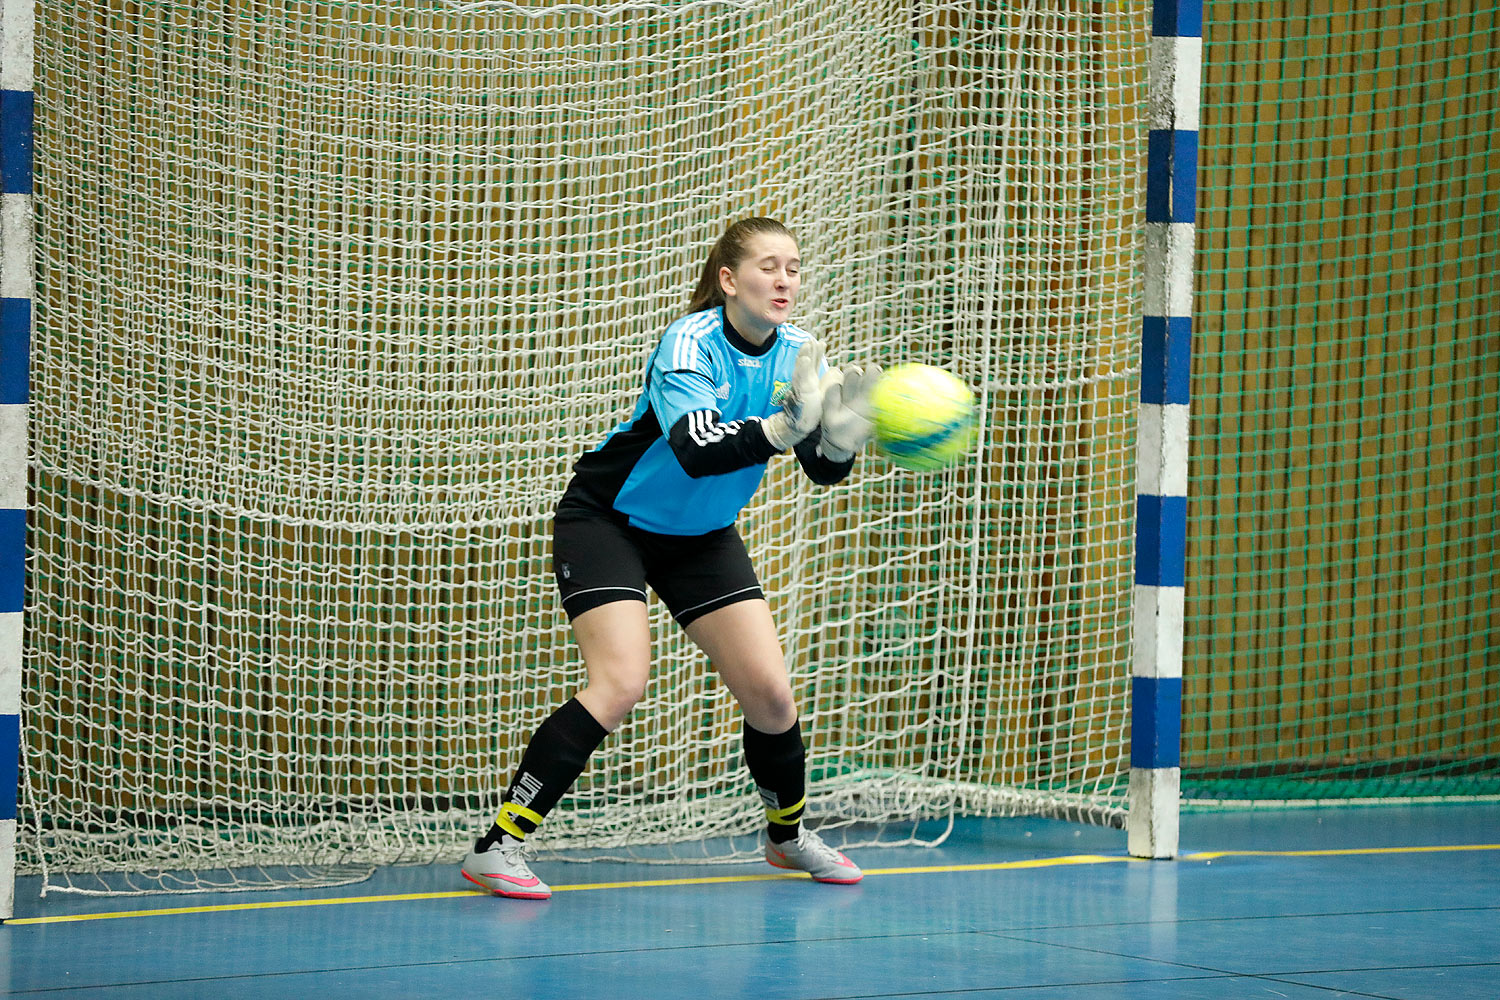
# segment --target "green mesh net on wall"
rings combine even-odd
[[[1188,800],[1468,796],[1500,793],[1500,615],[1496,612],[1497,458],[1500,450],[1500,155],[1493,146],[1500,92],[1500,16],[1484,2],[1339,4],[1313,15],[1283,3],[1223,2],[1206,8],[1182,787]]]

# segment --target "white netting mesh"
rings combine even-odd
[[[549,578],[549,515],[574,459],[629,412],[652,343],[682,309],[706,248],[733,217],[776,214],[799,232],[806,271],[798,323],[822,335],[834,356],[929,360],[981,389],[985,425],[975,461],[947,475],[918,479],[866,458],[848,484],[823,492],[779,460],[741,523],[779,618],[811,749],[813,817],[825,823],[905,822],[877,836],[909,838],[913,821],[962,811],[1057,810],[1111,821],[1123,807],[1126,757],[1138,245],[1147,4],[830,2],[577,5],[229,0],[187,3],[40,2],[37,176],[40,292],[33,383],[33,521],[21,861],[60,888],[193,888],[215,868],[292,865],[335,879],[346,865],[453,856],[488,818],[530,732],[582,679]],[[539,834],[551,847],[601,849],[754,833],[761,810],[739,760],[737,711],[707,666],[654,605],[659,665],[646,698]],[[197,869],[199,875],[95,880],[78,873]]]

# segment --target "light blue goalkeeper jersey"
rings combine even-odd
[[[631,414],[598,448],[584,455],[575,466],[573,480],[558,509],[559,516],[586,511],[613,511],[643,530],[670,535],[699,535],[731,525],[756,490],[776,449],[766,440],[760,421],[778,411],[791,380],[796,354],[811,335],[791,324],[782,324],[765,344],[756,348],[726,325],[722,308],[710,308],[673,321],[647,364],[644,389]],[[813,441],[797,450],[804,466],[818,482],[837,472],[834,482],[847,474],[850,462],[836,466],[811,456]],[[808,462],[825,467],[818,476]]]

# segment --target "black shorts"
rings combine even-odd
[[[684,627],[707,613],[741,601],[764,598],[744,543],[733,525],[704,535],[680,536],[652,533],[604,516],[559,518],[554,521],[553,566],[563,605],[570,620],[592,608],[621,600],[647,601],[646,585],[656,592],[679,624]]]

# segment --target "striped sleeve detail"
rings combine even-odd
[[[693,478],[726,473],[766,463],[777,452],[767,439],[760,420],[756,418],[740,421],[723,422],[717,411],[699,410],[686,414],[675,423],[668,434],[668,442],[684,471]]]
[[[698,447],[707,447],[717,444],[730,436],[738,434],[745,425],[745,421],[720,422],[718,413],[710,411],[697,411],[687,415],[688,424],[688,435],[691,442]]]
[[[705,335],[717,328],[718,324],[716,312],[711,309],[686,317],[676,331],[672,346],[669,368],[676,371],[701,371],[700,356],[700,345]]]

